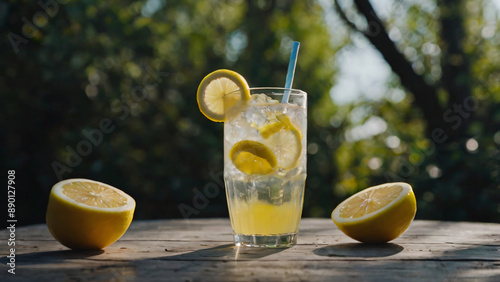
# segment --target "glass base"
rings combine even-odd
[[[256,247],[279,248],[283,248],[290,247],[296,244],[298,235],[298,233],[293,233],[273,235],[250,235],[238,234],[233,232],[235,245],[237,246]]]

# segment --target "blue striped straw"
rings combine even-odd
[[[292,50],[290,57],[286,79],[285,89],[291,89],[293,81],[298,53],[300,43],[294,40]],[[281,103],[288,103],[290,91],[289,90],[285,90]]]

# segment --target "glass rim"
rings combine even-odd
[[[255,90],[273,90],[281,92],[283,92],[287,90],[291,92],[290,94],[298,95],[299,94],[307,95],[307,92],[304,91],[299,89],[288,88],[280,87],[250,87],[249,89],[250,91]],[[278,94],[284,94],[282,93],[275,93]]]
[[[251,87],[250,86],[249,91],[256,90],[256,91],[263,90],[269,90],[274,91],[272,90],[279,92],[283,92],[287,90],[290,91],[290,95],[303,95],[307,96],[307,92],[303,91],[304,90],[290,88],[278,87]],[[226,94],[227,95],[229,95],[240,91],[240,89],[236,89],[238,90],[235,90]],[[285,94],[283,93],[274,93],[277,94]]]

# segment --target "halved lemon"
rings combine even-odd
[[[276,122],[265,125],[260,128],[259,129],[261,136],[266,139],[265,144],[270,148],[272,153],[276,156],[278,168],[286,169],[290,169],[296,166],[296,164],[301,154],[302,146],[301,141],[302,137],[301,134],[297,128],[293,126],[286,114],[281,114],[276,116]]]
[[[218,122],[222,122],[226,120],[226,110],[232,106],[236,105],[243,101],[244,102],[250,100],[250,94],[249,87],[245,79],[239,74],[233,71],[225,69],[220,69],[208,74],[202,81],[199,86],[197,93],[197,101],[201,112],[210,120]]]
[[[345,200],[334,209],[331,216],[334,222],[340,230],[350,237],[356,240],[367,243],[381,243],[390,241],[398,237],[407,230],[415,216],[416,212],[416,200],[412,188],[409,184],[401,182],[388,183],[368,188],[357,193]]]
[[[251,175],[263,175],[268,174],[274,171],[277,163],[276,158],[269,148],[260,142],[247,140],[243,140],[235,144],[231,149],[229,155],[235,167],[246,174]]]
[[[46,217],[47,226],[54,238],[62,244],[71,249],[101,249],[117,241],[126,231],[131,223],[136,205],[134,199],[122,191],[107,184],[87,179],[69,179],[60,182],[54,185],[50,193]]]

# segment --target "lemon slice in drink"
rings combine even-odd
[[[300,132],[291,123],[287,115],[281,114],[276,116],[276,122],[262,126],[259,130],[262,137],[266,139],[265,144],[271,148],[271,152],[276,156],[278,168],[287,169],[291,169],[295,167],[300,156],[302,148],[301,141],[302,137]]]
[[[121,237],[128,228],[132,220],[135,207],[135,203],[134,199],[119,189],[103,183],[86,179],[69,179],[60,182],[54,185],[50,194],[46,217],[47,226],[54,238],[64,245],[72,249],[101,249],[113,243]]]
[[[277,164],[278,168],[287,169],[291,169],[295,167],[300,156],[301,152],[301,135],[298,130],[293,128],[294,129],[288,129],[282,130],[270,136],[266,144],[271,148],[271,152],[276,156],[277,160]]]
[[[352,238],[359,241],[367,243],[381,243],[390,241],[400,236],[408,228],[415,216],[416,212],[416,200],[411,186],[406,183],[399,182],[384,184],[368,188],[357,193],[347,199],[337,206],[332,213],[332,219],[339,229]]]
[[[263,175],[268,174],[274,171],[277,163],[276,158],[269,148],[260,142],[247,140],[243,140],[235,144],[231,149],[229,155],[235,167],[241,171],[248,175]]]
[[[226,110],[232,106],[236,105],[241,102],[247,102],[250,98],[250,94],[249,87],[245,79],[239,74],[233,71],[225,69],[220,69],[208,74],[202,81],[199,86],[197,93],[197,101],[201,112],[209,119],[216,122],[222,122],[226,120]]]

